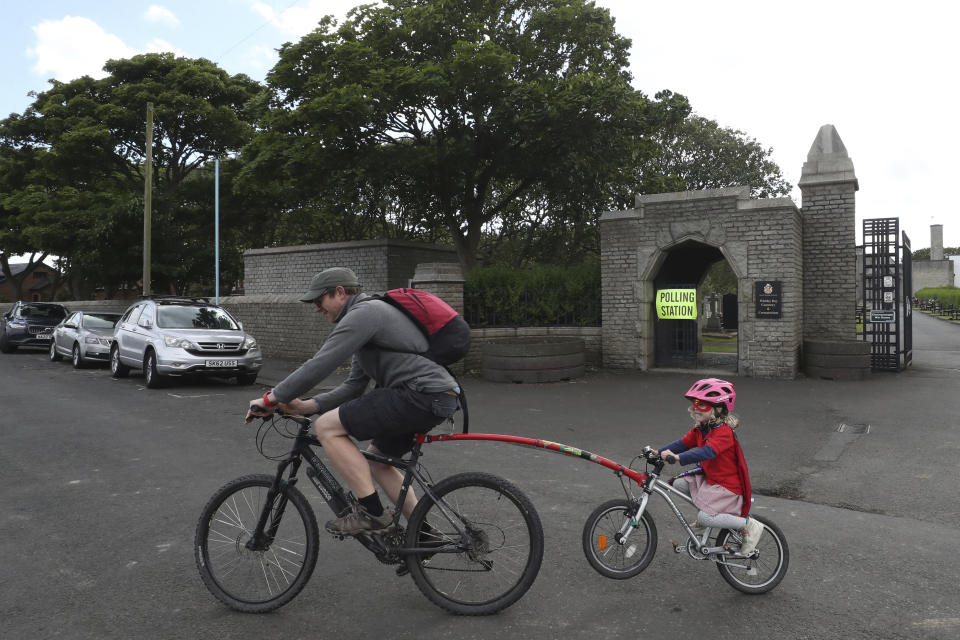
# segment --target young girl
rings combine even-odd
[[[740,421],[732,414],[736,396],[732,383],[715,378],[698,380],[684,396],[693,402],[689,411],[696,424],[684,437],[660,449],[659,454],[664,460],[669,456],[677,456],[681,465],[699,463],[704,472],[678,478],[674,483],[674,488],[691,496],[698,509],[698,523],[705,527],[743,531],[743,543],[740,550],[741,555],[750,555],[755,548],[763,531],[763,524],[750,516],[751,490],[748,472],[741,448],[734,433]]]

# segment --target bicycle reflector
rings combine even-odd
[[[598,536],[597,545],[600,551],[604,551],[607,546],[607,539],[606,535],[602,534]]]

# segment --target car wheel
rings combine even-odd
[[[51,339],[49,358],[51,362],[56,362],[61,360],[61,355],[57,352],[56,347],[56,342]]]
[[[150,349],[145,357],[143,369],[146,385],[147,387],[152,389],[161,387],[164,381],[162,375],[157,371],[156,360],[156,354]]]
[[[16,350],[16,346],[10,344],[6,333],[3,333],[0,337],[0,352],[5,353],[11,353]]]
[[[123,364],[120,359],[118,346],[114,343],[110,353],[110,368],[112,377],[117,378],[123,378],[128,376],[130,369],[127,365]]]
[[[72,363],[74,368],[79,369],[83,368],[85,366],[85,362],[82,356],[79,343],[75,343],[72,350]]]
[[[250,385],[254,384],[257,378],[258,374],[256,373],[248,373],[244,374],[239,374],[237,377],[237,384],[243,386]]]

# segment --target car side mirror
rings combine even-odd
[[[148,329],[152,327],[152,321],[149,319],[143,319],[139,321],[138,325],[142,327]]]
[[[239,330],[243,331],[243,323],[238,321],[237,324],[239,328]]]
[[[64,325],[65,328],[76,329],[78,328],[77,325],[70,323],[68,323]]]

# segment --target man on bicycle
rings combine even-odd
[[[247,419],[272,413],[277,408],[292,414],[319,414],[314,423],[315,432],[330,460],[359,501],[355,511],[326,523],[326,529],[336,535],[353,535],[383,531],[391,525],[393,510],[384,508],[374,486],[374,478],[394,503],[398,497],[404,476],[396,468],[366,460],[353,440],[372,440],[369,450],[393,457],[402,456],[412,448],[414,434],[426,432],[452,416],[458,408],[457,382],[444,367],[420,355],[428,350],[427,338],[401,311],[364,293],[357,276],[349,268],[333,267],[317,273],[300,301],[312,304],[336,326],[317,353],[261,398],[251,401]],[[298,397],[327,377],[348,357],[352,358],[349,376],[337,388],[304,401]],[[401,512],[408,518],[417,502],[412,490],[408,492]],[[372,380],[376,387],[367,390]]]

